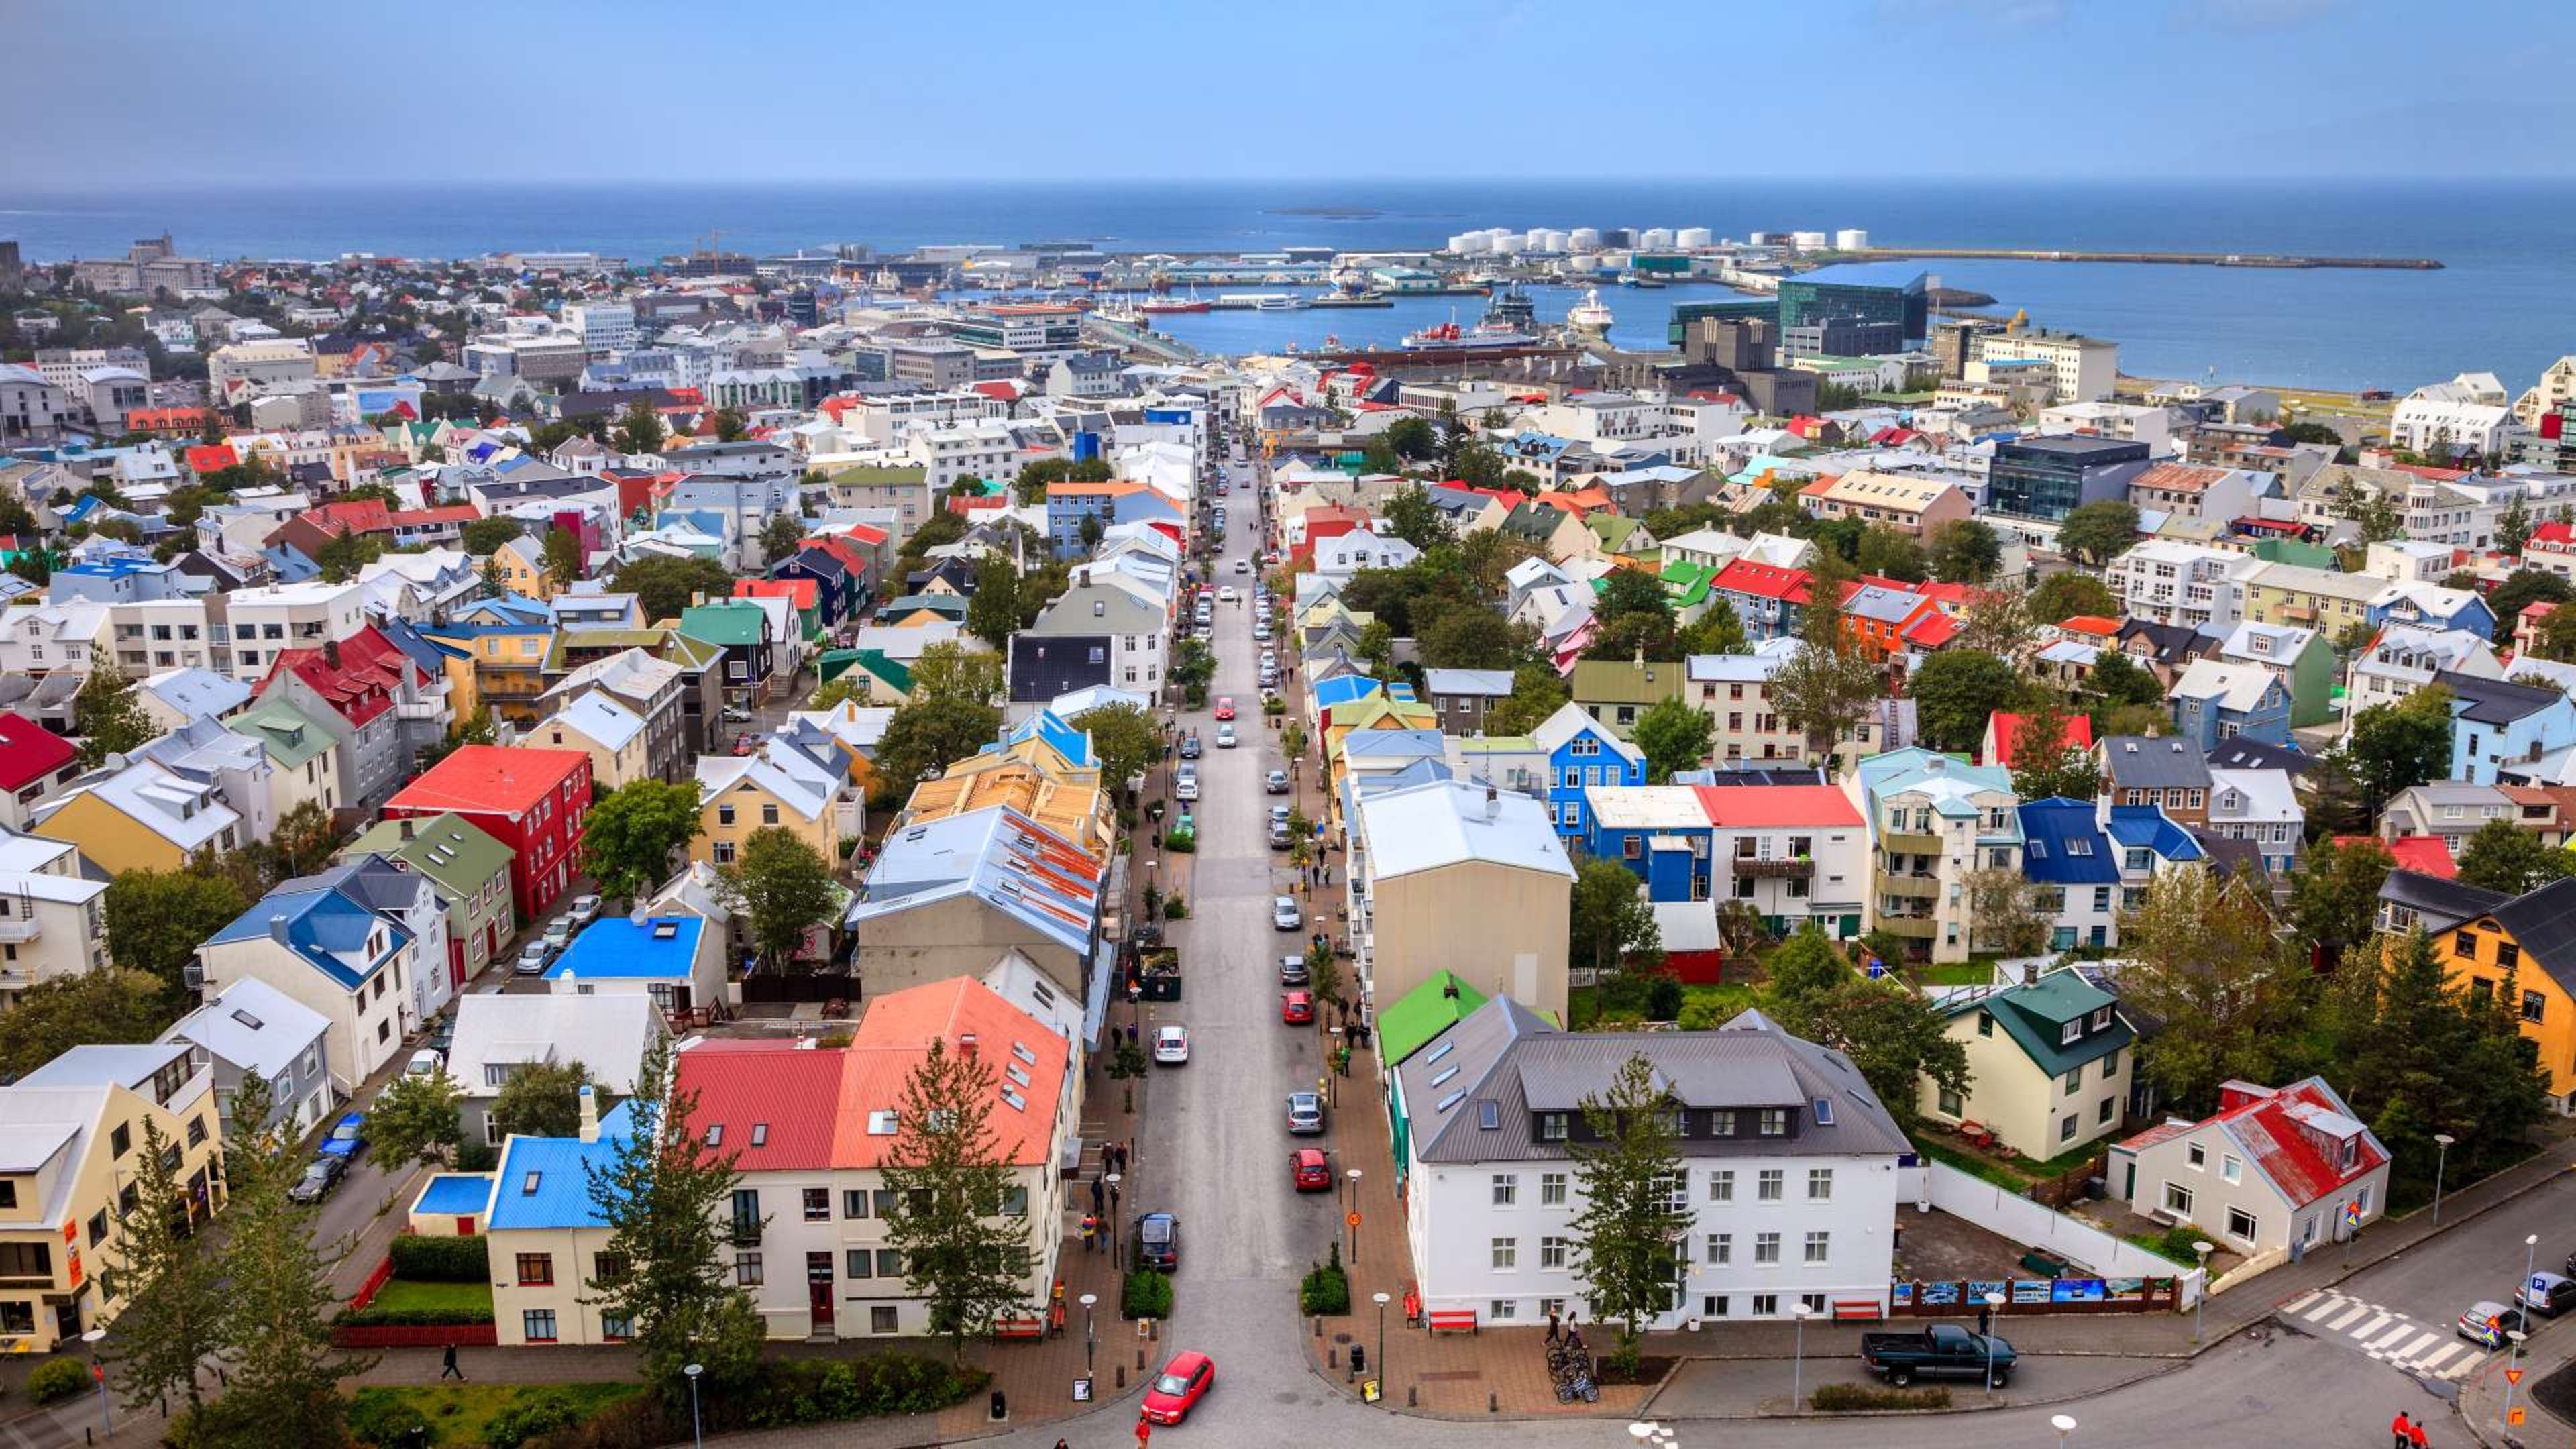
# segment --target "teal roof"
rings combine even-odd
[[[2060,1076],[2132,1043],[2135,1034],[2116,1008],[2118,999],[2071,969],[2050,972],[2035,982],[1983,993],[1960,993],[1941,1002],[1944,1013],[1955,1018],[1971,1011],[1989,1013],[2031,1060],[2052,1076]],[[2109,1027],[2091,1029],[2091,1014],[2104,1008],[2114,1008]],[[2068,1023],[2082,1023],[2082,1033],[2071,1043],[2063,1039]]]
[[[331,750],[337,741],[327,728],[297,708],[281,694],[272,694],[226,722],[226,727],[258,741],[274,764],[288,768],[300,767]]]
[[[682,611],[678,627],[681,632],[702,641],[722,645],[749,645],[761,642],[767,614],[758,604],[747,600],[729,601],[690,606]]]

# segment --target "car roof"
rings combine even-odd
[[[1319,1094],[1311,1090],[1298,1090],[1289,1094],[1289,1099],[1292,1103],[1301,1102],[1320,1102]]]
[[[2475,1302],[2463,1313],[2464,1317],[2473,1316],[2485,1318],[2498,1316],[2508,1311],[2506,1305],[2492,1300],[2480,1300]]]
[[[1321,1163],[1325,1159],[1325,1154],[1321,1149],[1309,1147],[1295,1149],[1292,1154],[1292,1160],[1302,1163],[1310,1159],[1317,1163]]]
[[[1163,1373],[1187,1373],[1211,1362],[1206,1354],[1194,1351],[1187,1351],[1175,1355],[1164,1365]]]

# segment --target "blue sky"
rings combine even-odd
[[[624,3],[212,0],[11,0],[15,99],[0,189],[436,181],[770,180],[1795,176],[2565,176],[2576,167],[2576,106],[2564,84],[2576,7],[2553,0],[2463,0],[2437,6],[2379,0],[1629,0],[1428,0],[952,5]]]

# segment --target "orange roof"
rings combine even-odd
[[[1062,493],[1066,495],[1118,497],[1148,491],[1149,485],[1142,482],[1118,480],[1088,483],[1059,480],[1049,483],[1047,491],[1050,498]]]
[[[788,579],[736,579],[732,596],[739,598],[778,597],[790,600],[793,608],[802,611],[817,608],[819,586],[816,580],[805,578]]]
[[[2067,631],[2108,637],[2118,635],[2124,621],[2104,616],[2072,616],[2060,622],[2060,628]]]
[[[960,1052],[970,1050],[991,1069],[999,1098],[986,1121],[996,1159],[1014,1165],[1044,1165],[1052,1159],[1053,1130],[1071,1052],[1064,1039],[975,979],[957,977],[879,996],[864,1016],[847,1051],[833,1140],[832,1165],[842,1168],[880,1167],[895,1136],[870,1130],[872,1114],[899,1110],[908,1078],[935,1039]]]

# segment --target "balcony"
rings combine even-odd
[[[1883,873],[1876,882],[1882,895],[1918,900],[1931,901],[1939,899],[1942,884],[1937,877],[1929,875]]]
[[[1881,915],[1879,928],[1893,935],[1903,938],[1930,941],[1936,938],[1938,931],[1938,922],[1930,916],[1908,917]]]
[[[39,922],[30,915],[13,914],[0,917],[0,943],[19,944],[34,940],[40,935],[41,929]]]
[[[1881,848],[1891,854],[1923,855],[1936,856],[1945,853],[1946,845],[1942,838],[1935,834],[1886,830],[1880,835]]]
[[[1812,880],[1815,863],[1809,858],[1787,859],[1769,859],[1737,858],[1732,861],[1732,873],[1739,878]]]

